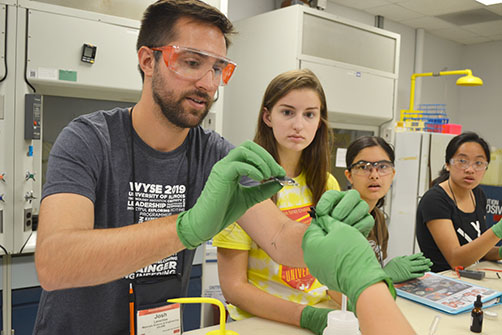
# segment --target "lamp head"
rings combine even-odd
[[[483,82],[481,78],[471,75],[473,74],[469,74],[459,78],[456,82],[457,85],[464,86],[479,86],[483,85]]]

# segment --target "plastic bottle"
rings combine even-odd
[[[359,329],[359,325],[358,320],[353,313],[349,311],[335,310],[328,313],[327,327],[323,330],[323,335],[360,335]]]
[[[470,328],[471,332],[480,333],[481,333],[482,329],[483,319],[483,313],[482,306],[481,295],[477,295],[477,299],[474,303],[474,307],[471,312],[471,324]]]

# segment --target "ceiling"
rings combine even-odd
[[[474,0],[329,0],[330,2],[363,11],[373,15],[379,15],[387,19],[415,28],[422,28],[434,35],[463,44],[474,44],[502,40],[502,4],[486,6]]]

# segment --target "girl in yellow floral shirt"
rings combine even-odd
[[[256,135],[254,141],[264,147],[296,182],[297,186],[285,186],[273,199],[279,208],[290,218],[308,225],[311,219],[308,213],[326,190],[339,190],[339,186],[335,178],[329,173],[330,154],[330,133],[327,122],[327,111],[325,95],[318,78],[308,69],[290,71],[279,75],[271,81],[265,93],[260,110]],[[310,329],[315,333],[320,334],[326,325],[326,315],[329,310],[309,307],[329,298],[326,293],[327,288],[318,282],[309,272],[307,268],[291,268],[274,262],[235,222],[213,239],[213,245],[218,246],[218,263],[220,283],[225,297],[229,302],[229,313],[233,319],[240,320],[253,315]]]

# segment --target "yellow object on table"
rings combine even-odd
[[[182,298],[168,299],[167,302],[174,303],[208,303],[216,305],[219,307],[220,315],[220,328],[218,329],[212,330],[206,333],[208,335],[240,335],[236,332],[231,330],[226,330],[226,315],[225,308],[222,302],[217,299],[212,298],[196,297],[189,298]]]

